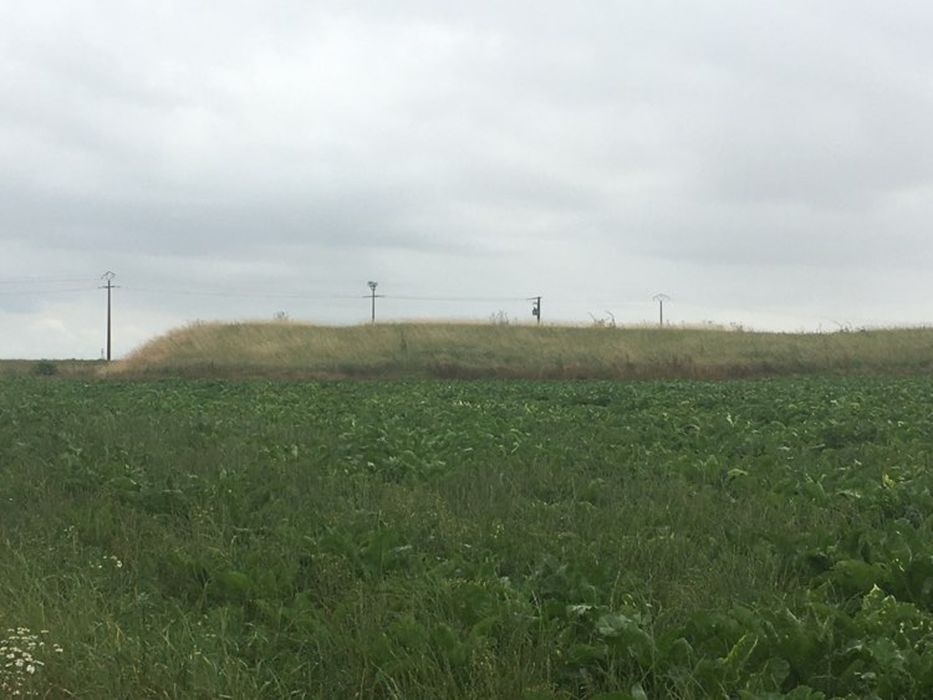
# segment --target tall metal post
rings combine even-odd
[[[371,290],[371,323],[375,325],[375,310],[376,290],[378,283],[374,281],[369,281],[368,285]]]
[[[112,358],[112,334],[111,330],[112,326],[112,307],[111,303],[112,295],[112,290],[114,286],[112,282],[116,275],[112,272],[108,271],[101,277],[106,283],[103,288],[107,289],[107,317],[106,340],[106,360],[109,362]]]
[[[528,300],[533,302],[532,309],[532,316],[536,317],[536,321],[539,326],[541,322],[541,303],[542,297],[540,296],[526,298]]]
[[[664,318],[663,307],[664,301],[669,301],[670,297],[663,293],[659,293],[652,298],[659,303],[659,327],[664,328]]]

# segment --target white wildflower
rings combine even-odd
[[[28,694],[27,682],[30,677],[36,675],[46,663],[38,657],[47,646],[39,635],[49,635],[49,630],[42,629],[37,635],[25,626],[15,628],[7,628],[5,638],[0,638],[0,660],[4,661],[0,667],[0,697],[10,697]],[[63,653],[63,648],[56,643],[50,641],[51,649],[56,653]]]

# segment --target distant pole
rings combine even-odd
[[[379,283],[374,281],[369,281],[368,285],[371,291],[371,323],[375,325],[376,315],[375,317],[376,289]]]
[[[669,301],[670,297],[662,293],[654,295],[653,299],[659,303],[659,327],[664,328],[664,314],[663,309],[664,301]]]
[[[537,324],[540,325],[541,321],[541,304],[542,296],[537,296],[535,297],[531,297],[528,299],[534,302],[532,309],[532,314],[537,320]]]
[[[112,290],[114,286],[112,282],[116,275],[112,271],[107,271],[101,278],[106,284],[100,288],[107,289],[107,316],[106,339],[106,360],[109,362],[112,358],[112,345],[111,341],[112,337],[111,329],[112,325],[111,302]]]

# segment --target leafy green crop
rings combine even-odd
[[[496,382],[92,382],[27,377],[0,381],[0,625],[10,639],[35,639],[33,672],[0,670],[0,680],[37,695],[95,697],[218,697],[737,698],[933,698],[933,383],[932,379],[791,379],[726,383]],[[47,637],[61,647],[42,656],[38,643]]]

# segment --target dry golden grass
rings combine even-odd
[[[109,366],[105,373],[126,376],[306,377],[325,378],[354,377],[448,377],[606,378],[665,377],[721,378],[820,373],[912,373],[929,371],[933,364],[933,329],[919,328],[812,334],[761,333],[689,328],[612,328],[440,323],[383,324],[347,327],[328,327],[292,322],[198,323],[177,329],[144,345],[126,359]]]

